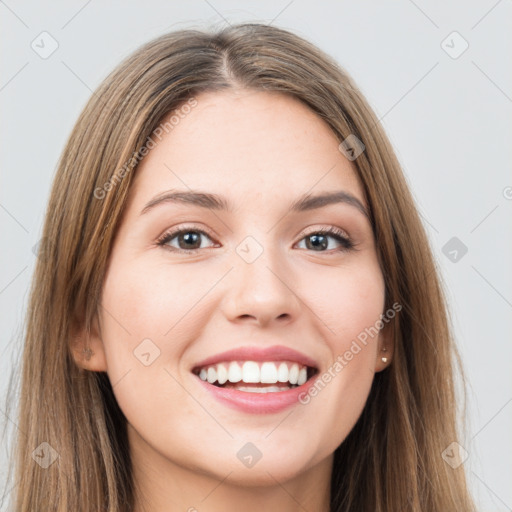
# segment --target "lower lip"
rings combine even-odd
[[[299,404],[299,396],[307,393],[309,388],[314,384],[315,377],[311,378],[302,385],[285,391],[263,393],[239,391],[233,388],[222,388],[211,384],[196,377],[202,386],[213,395],[216,399],[230,407],[246,413],[259,414],[274,413],[279,412],[293,405]]]

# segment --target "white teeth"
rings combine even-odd
[[[289,382],[292,384],[297,384],[299,373],[299,367],[297,363],[294,363],[290,369],[289,372]]]
[[[217,364],[217,369],[218,383],[222,385],[223,384],[228,380],[228,370],[224,364],[219,364],[218,366]]]
[[[228,380],[232,383],[236,383],[242,380],[242,371],[240,367],[237,362],[234,361],[230,363],[228,373]]]
[[[217,372],[214,367],[209,367],[207,371],[207,381],[210,383],[212,383],[216,381],[217,379]]]
[[[243,382],[248,383],[260,383],[260,371],[259,367],[257,363],[252,361],[247,361],[243,364],[242,371],[242,378]]]
[[[260,380],[261,383],[276,383],[278,379],[278,374],[275,363],[269,362],[264,362],[261,367],[261,371]]]
[[[279,365],[277,379],[280,383],[288,382],[288,377],[289,373],[287,364],[283,362]]]
[[[301,368],[299,372],[297,383],[299,386],[305,383],[307,379],[307,369],[305,368]]]
[[[307,367],[293,362],[287,361],[273,362],[269,361],[260,363],[253,361],[248,361],[242,362],[233,361],[215,364],[200,369],[198,374],[200,379],[212,384],[217,382],[219,385],[240,383],[265,384],[274,384],[278,383],[287,384],[288,386],[264,386],[256,388],[251,386],[238,386],[237,389],[244,390],[250,389],[251,392],[267,392],[263,389],[281,391],[289,388],[289,386],[302,385],[307,381],[308,375],[308,371]]]

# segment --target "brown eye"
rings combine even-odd
[[[201,247],[202,237],[210,238],[207,233],[201,230],[186,229],[182,230],[176,231],[170,233],[166,233],[158,242],[158,246],[165,246],[171,250],[187,252],[193,252],[198,251]],[[169,244],[174,240],[176,240],[177,246]]]
[[[344,234],[344,232],[335,228],[330,228],[328,229],[321,229],[307,235],[302,239],[306,241],[306,249],[312,250],[318,252],[326,252],[329,248],[329,239],[334,239],[342,247],[331,247],[331,250],[337,251],[341,251],[353,249],[354,245],[350,239]]]

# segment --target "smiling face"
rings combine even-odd
[[[384,368],[381,358],[383,332],[361,344],[359,351],[352,350],[358,335],[375,325],[384,311],[385,290],[371,226],[364,211],[368,206],[352,163],[338,149],[339,142],[325,123],[297,100],[275,93],[241,90],[197,95],[197,105],[141,161],[111,254],[102,296],[101,335],[90,341],[95,356],[81,366],[107,371],[120,407],[129,422],[129,440],[135,463],[155,475],[191,471],[220,480],[230,473],[230,481],[250,485],[256,482],[274,484],[297,476],[318,465],[329,470],[334,450],[345,439],[363,410],[375,372]],[[212,382],[230,375],[231,361],[239,361],[244,380],[261,378],[262,361],[276,362],[265,366],[264,375],[286,375],[274,386],[290,388],[289,379],[300,378],[301,387],[282,392],[259,393],[222,388]],[[298,399],[298,390],[306,390],[327,372],[332,378],[305,404]],[[338,193],[338,201],[324,205],[299,203],[304,196]],[[289,376],[304,366],[310,379],[302,385],[303,378]],[[244,461],[258,453],[262,456],[251,468]],[[181,200],[161,199],[170,193],[182,193]],[[234,349],[249,349],[248,353],[223,354]],[[190,196],[191,191],[217,196]]]

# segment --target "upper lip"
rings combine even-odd
[[[294,349],[280,345],[273,346],[264,348],[260,347],[241,347],[229,350],[209,357],[195,364],[193,369],[196,369],[218,363],[232,361],[257,361],[261,362],[268,361],[287,361],[296,362],[316,369],[318,366],[315,360],[308,356]]]

